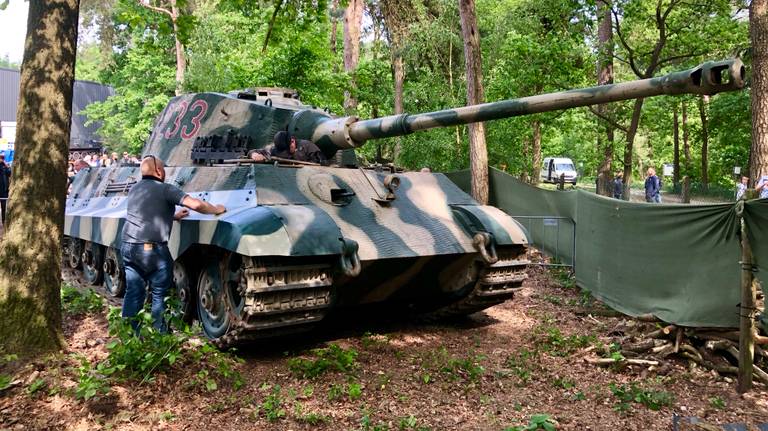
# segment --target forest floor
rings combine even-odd
[[[82,401],[76,394],[83,379],[82,357],[94,362],[107,358],[111,338],[104,310],[64,314],[64,329],[67,345],[63,353],[27,364],[6,355],[0,394],[0,429],[63,429],[190,430],[247,429],[286,430],[326,429],[331,430],[524,430],[547,429],[572,430],[673,430],[674,416],[695,417],[708,424],[744,423],[751,430],[768,421],[768,391],[759,383],[750,394],[737,395],[734,381],[675,358],[663,367],[628,366],[623,368],[602,368],[584,360],[612,342],[619,331],[644,325],[651,331],[655,325],[621,317],[600,317],[577,313],[588,299],[561,273],[534,266],[527,281],[515,299],[455,322],[429,325],[383,317],[337,317],[312,334],[246,347],[236,353],[241,359],[227,376],[210,379],[201,362],[180,359],[144,383],[131,379],[111,381],[109,392]]]

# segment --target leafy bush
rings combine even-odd
[[[567,336],[562,333],[558,327],[545,326],[543,327],[537,327],[534,332],[538,341],[538,345],[545,351],[555,356],[569,356],[577,350],[588,346],[598,340],[595,335],[573,335]]]
[[[101,311],[104,306],[103,298],[90,288],[82,291],[67,284],[62,284],[61,289],[61,302],[63,311],[68,314],[73,315],[77,315],[93,313]]]
[[[191,341],[194,335],[191,329],[176,322],[175,327],[182,328],[174,333],[163,334],[152,327],[152,318],[148,311],[142,310],[137,316],[141,323],[138,337],[128,321],[120,316],[120,309],[115,307],[110,310],[108,317],[110,335],[115,338],[106,345],[109,355],[105,360],[93,365],[83,358],[77,370],[79,377],[75,397],[86,400],[107,392],[113,379],[130,379],[143,383],[153,381],[155,375],[169,370],[180,363],[184,366],[194,365],[201,367],[192,382],[212,392],[218,388],[217,379],[230,381],[236,390],[243,385],[243,379],[235,369],[235,365],[243,361],[231,354],[221,352],[207,342]]]

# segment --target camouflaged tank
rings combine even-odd
[[[369,140],[404,135],[421,130],[663,94],[710,94],[742,88],[744,69],[739,60],[712,63],[657,78],[528,97],[415,115],[404,114],[368,120],[335,116],[300,102],[293,90],[269,89],[222,94],[214,93],[187,94],[172,99],[158,119],[142,154],[159,157],[167,163],[167,182],[178,186],[191,196],[227,206],[228,211],[219,217],[194,213],[174,225],[168,246],[175,260],[174,278],[186,318],[198,317],[206,335],[221,345],[308,329],[334,308],[386,302],[400,304],[432,317],[469,314],[510,299],[526,277],[526,231],[508,215],[493,206],[480,205],[442,174],[358,167],[352,150]],[[83,169],[75,178],[66,207],[66,255],[71,268],[82,268],[84,279],[93,284],[105,284],[106,291],[118,297],[124,290],[124,275],[118,253],[128,190],[141,179],[138,165]],[[245,159],[248,150],[267,146],[281,129],[315,143],[336,166],[293,163],[258,164]]]

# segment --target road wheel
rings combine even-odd
[[[98,244],[90,242],[85,242],[81,256],[83,269],[83,277],[86,282],[91,285],[99,285],[103,282],[104,272],[103,268],[104,254],[104,247]]]
[[[105,290],[110,295],[114,297],[122,297],[125,292],[125,273],[122,260],[118,250],[113,247],[108,247],[105,254],[103,266]]]

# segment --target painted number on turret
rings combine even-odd
[[[193,137],[199,132],[201,125],[201,121],[207,112],[209,106],[205,100],[198,99],[190,106],[188,102],[184,101],[179,104],[173,122],[165,131],[164,136],[167,139],[173,139],[181,130],[181,139],[189,139]],[[194,114],[189,120],[191,124],[191,130],[188,124],[181,125],[188,111]]]

